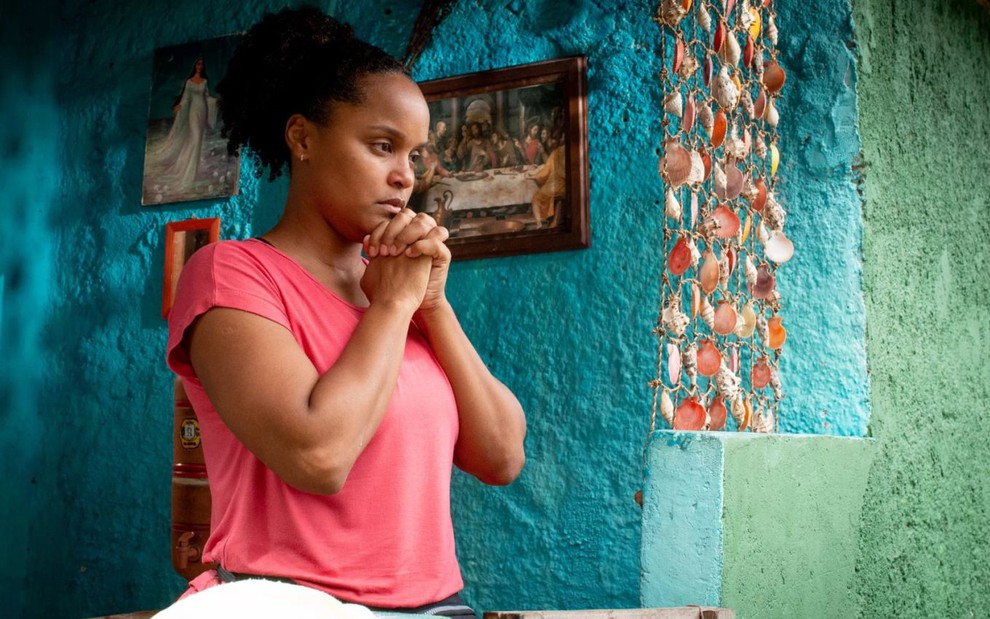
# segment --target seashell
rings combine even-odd
[[[679,348],[677,345],[668,342],[666,345],[667,353],[667,372],[668,380],[671,386],[675,386],[679,383],[681,370],[681,357]]]
[[[738,198],[742,191],[744,180],[742,172],[735,164],[729,164],[725,170],[725,176],[724,195],[721,199],[732,200]]]
[[[667,216],[679,223],[682,215],[682,208],[674,193],[673,189],[669,188],[668,187],[665,198],[665,212]]]
[[[661,393],[660,411],[663,419],[672,427],[674,418],[674,407],[668,392],[665,388]]]
[[[771,14],[768,20],[766,32],[768,38],[775,47],[777,45],[778,35],[778,31],[775,22],[774,16]]]
[[[741,160],[745,158],[747,147],[746,142],[739,137],[739,128],[734,122],[731,129],[728,133],[728,137],[724,140],[724,153],[726,158],[734,160]]]
[[[774,418],[773,413],[769,411],[765,414],[762,409],[758,409],[753,419],[752,431],[759,433],[772,433],[774,430]]]
[[[687,244],[691,254],[691,266],[692,268],[696,267],[698,263],[701,259],[701,254],[697,247],[695,243],[692,239],[688,238]]]
[[[755,120],[763,118],[766,111],[767,97],[764,90],[760,88],[760,93],[754,103],[753,112],[751,118]]]
[[[691,210],[691,226],[693,226],[697,223],[699,206],[698,193],[696,192],[692,192],[691,197],[691,202],[690,206]]]
[[[706,3],[701,3],[698,8],[697,22],[702,29],[706,32],[711,32],[711,17]]]
[[[768,197],[768,191],[764,179],[761,177],[755,181],[754,186],[756,190],[756,195],[750,204],[754,211],[761,212],[765,207]]]
[[[704,149],[704,146],[700,150],[700,155],[702,159],[704,167],[704,179],[702,180],[707,180],[712,172],[712,159]]]
[[[766,264],[761,264],[757,269],[757,274],[755,283],[751,285],[750,290],[752,296],[758,299],[765,299],[769,298],[774,290],[775,282],[775,277]]]
[[[768,192],[767,204],[764,209],[763,216],[766,223],[774,230],[782,230],[786,220],[786,213],[776,200],[772,192]]]
[[[664,154],[660,161],[659,167],[659,171],[662,176],[672,188],[676,188],[683,184],[688,179],[691,169],[691,158],[689,152],[685,149],[675,140],[671,139],[664,142]]]
[[[770,381],[771,371],[769,366],[768,366],[766,357],[760,357],[751,369],[751,384],[754,389],[763,389]]]
[[[777,169],[778,169],[780,157],[779,152],[775,144],[770,144],[770,173],[772,177],[775,176]]]
[[[699,342],[699,349],[697,355],[698,371],[701,375],[709,377],[716,375],[719,371],[720,365],[722,362],[720,353],[711,340],[704,339]]]
[[[725,111],[720,109],[715,115],[711,132],[710,134],[711,138],[710,142],[713,148],[718,148],[722,143],[726,135],[727,123]]]
[[[696,431],[704,429],[707,423],[707,413],[703,407],[697,402],[697,398],[692,396],[687,398],[683,401],[674,413],[673,430],[681,430]]]
[[[743,401],[744,399],[741,395],[731,400],[731,413],[733,418],[738,426],[741,426],[745,418],[745,411]]]
[[[724,44],[722,48],[720,56],[726,64],[734,67],[737,66],[741,57],[741,48],[739,43],[737,37],[730,32],[729,31],[726,35]]]
[[[761,222],[757,228],[756,237],[759,243],[765,246],[769,238],[769,234],[765,226]]]
[[[716,27],[713,37],[712,46],[713,51],[717,54],[721,54],[723,45],[726,39],[727,27],[724,20],[720,20]]]
[[[704,85],[707,87],[711,84],[713,73],[713,65],[710,56],[706,56],[703,62],[702,69],[703,71],[702,76]]]
[[[726,249],[722,257],[719,261],[720,276],[719,277],[719,285],[726,289],[728,288],[729,278],[731,271],[731,263],[730,259],[731,253],[731,249]]]
[[[728,265],[727,270],[730,275],[734,270],[736,262],[736,255],[735,251],[731,245],[725,249],[725,253],[727,260]]]
[[[698,316],[701,306],[701,300],[705,298],[701,294],[700,288],[697,284],[692,282],[691,287],[692,294],[691,305],[691,314],[692,318]]]
[[[712,216],[717,226],[715,232],[719,238],[726,239],[733,237],[739,232],[740,222],[738,215],[725,204],[719,204],[714,211]]]
[[[776,93],[781,90],[786,80],[786,73],[775,60],[765,65],[762,77],[763,83],[769,93]]]
[[[686,348],[682,357],[683,370],[688,377],[692,387],[695,386],[697,374],[697,349],[694,343],[689,343]]]
[[[731,14],[735,4],[735,0],[723,0],[724,14],[728,15]]]
[[[765,344],[767,344],[769,339],[768,326],[766,320],[762,314],[758,315],[757,314],[756,329],[761,340]]]
[[[735,400],[739,395],[741,391],[741,381],[737,375],[729,369],[728,365],[723,361],[721,361],[715,377],[716,387],[719,393],[722,397],[731,401]]]
[[[744,272],[747,282],[752,286],[756,281],[758,273],[751,256],[748,254],[744,262]]]
[[[744,9],[741,19],[744,28],[748,30],[748,34],[751,39],[754,39],[758,38],[762,27],[762,20],[760,12],[757,8],[749,7]]]
[[[767,259],[779,264],[787,262],[793,256],[794,250],[793,244],[780,230],[775,230],[771,232],[767,241],[763,243],[766,257]]]
[[[755,43],[752,36],[747,36],[743,51],[743,67],[749,67],[752,65],[755,53]]]
[[[682,117],[683,113],[683,99],[680,90],[665,96],[663,105],[664,111],[678,118]]]
[[[776,128],[778,124],[779,120],[779,114],[774,103],[772,99],[768,103],[765,112],[765,118],[767,122],[771,127]]]
[[[772,349],[776,350],[781,348],[785,342],[787,337],[786,330],[782,324],[782,317],[778,316],[774,316],[768,320],[768,346]]]
[[[715,332],[721,335],[729,335],[734,331],[737,317],[737,312],[729,301],[723,300],[718,302],[718,307],[714,313],[714,324],[712,328]]]
[[[686,237],[680,237],[675,243],[668,256],[667,266],[670,271],[674,276],[681,276],[691,265],[691,253],[688,245],[689,241]]]
[[[753,118],[755,112],[754,103],[751,96],[749,90],[743,90],[740,96],[740,104],[746,113],[748,117]]]
[[[690,155],[691,165],[689,174],[686,183],[690,185],[697,185],[703,183],[707,175],[706,165],[702,154],[695,151],[690,151]]]
[[[704,322],[710,329],[714,329],[715,317],[715,312],[714,308],[706,296],[701,299],[700,314]]]
[[[719,281],[719,266],[712,250],[708,249],[705,253],[704,260],[699,273],[700,284],[705,294],[711,294],[717,286]]]
[[[753,217],[747,215],[745,223],[740,235],[739,241],[740,245],[745,243],[750,233]]]
[[[681,77],[686,80],[690,78],[698,69],[700,65],[696,58],[691,55],[687,55],[684,59],[678,72]]]
[[[734,373],[738,374],[739,364],[739,350],[737,346],[731,350],[729,361],[729,369]]]
[[[709,429],[713,431],[719,431],[724,429],[728,412],[721,397],[715,397],[708,409],[709,421]]]
[[[755,52],[751,67],[757,79],[761,81],[765,70],[765,64],[763,60],[764,54],[763,49],[759,47]]]
[[[738,337],[745,338],[751,337],[755,329],[757,320],[752,301],[747,301],[740,312],[741,323],[737,323],[734,332]]]
[[[697,115],[702,127],[709,136],[712,134],[714,122],[714,117],[710,107],[707,103],[703,102],[698,105]]]
[[[729,74],[727,66],[723,66],[714,80],[711,86],[711,93],[720,107],[724,110],[731,110],[736,107],[740,94],[740,90]]]
[[[684,108],[682,120],[682,128],[685,133],[690,133],[693,127],[696,116],[696,104],[693,96],[688,97],[688,98]]]
[[[685,43],[678,35],[675,41],[674,59],[673,57],[672,69],[673,73],[678,73],[685,56]]]
[[[682,0],[662,0],[658,9],[657,14],[654,19],[661,24],[666,25],[672,29],[675,29],[686,15],[688,11],[684,8]]]
[[[782,386],[780,381],[778,372],[776,370],[772,370],[771,373],[770,385],[774,393],[775,400],[779,400],[783,399],[783,395]]]
[[[762,139],[758,138],[754,144],[754,151],[757,157],[761,159],[765,158],[767,153],[766,144]]]
[[[680,310],[680,299],[679,295],[673,295],[668,304],[663,310],[661,316],[661,321],[666,330],[677,337],[681,337],[684,333],[686,328],[690,323],[690,319]]]

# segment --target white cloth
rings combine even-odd
[[[328,594],[309,587],[259,579],[250,579],[216,586],[181,599],[169,607],[154,615],[153,619],[215,619],[225,617],[236,617],[240,619],[271,619],[276,616],[296,619],[374,619],[375,615],[366,607],[354,604],[345,604]]]
[[[164,180],[173,181],[185,186],[191,185],[196,179],[198,173],[205,131],[216,124],[216,100],[210,96],[206,80],[196,84],[190,77],[185,83],[179,106],[168,136],[161,143],[150,147],[147,153],[150,171]]]

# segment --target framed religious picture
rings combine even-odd
[[[210,243],[218,241],[220,218],[205,218],[170,222],[166,224],[162,313],[162,317],[166,318],[172,307],[177,283],[183,267],[195,251]]]
[[[410,205],[414,210],[430,213],[451,232],[448,243],[454,260],[584,248],[590,246],[586,111],[586,58],[577,56],[420,83],[431,110],[431,127],[428,145],[417,163],[417,179]]]
[[[231,196],[238,192],[239,170],[239,156],[227,154],[226,140],[221,137],[216,86],[222,78],[228,62],[242,36],[232,35],[187,44],[156,49],[153,55],[153,71],[145,154],[142,195],[142,205],[154,205]]]

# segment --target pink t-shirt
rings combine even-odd
[[[329,497],[302,492],[287,485],[240,443],[217,415],[192,368],[182,342],[186,329],[201,315],[214,307],[234,308],[259,315],[288,328],[320,374],[333,366],[365,311],[339,298],[283,253],[258,240],[216,242],[197,251],[184,267],[170,316],[167,355],[169,367],[182,378],[188,397],[199,419],[212,496],[211,535],[204,549],[204,562],[216,561],[231,572],[286,577],[325,591],[341,599],[379,607],[411,607],[435,602],[460,590],[463,585],[455,553],[449,496],[454,445],[459,431],[456,404],[446,376],[418,328],[411,323],[395,392],[378,430],[353,467],[341,492]]]

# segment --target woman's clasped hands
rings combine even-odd
[[[410,303],[413,311],[428,312],[445,304],[445,287],[450,261],[450,251],[444,242],[450,237],[447,229],[438,225],[433,217],[425,213],[417,213],[405,207],[391,219],[382,223],[363,239],[363,250],[370,260],[361,282],[361,287],[371,303],[386,302]]]

